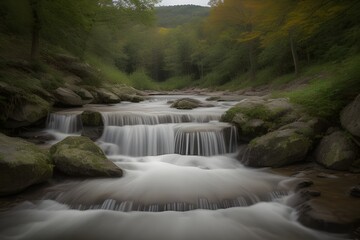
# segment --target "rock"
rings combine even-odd
[[[3,121],[2,126],[6,128],[15,128],[27,126],[37,123],[40,119],[45,119],[49,112],[51,107],[51,104],[40,97],[34,94],[25,92],[18,88],[10,86],[6,83],[0,82],[0,121]]]
[[[42,119],[46,118],[51,108],[51,104],[36,95],[32,94],[24,94],[21,99],[21,102],[16,105],[11,113],[9,114],[7,124],[6,122],[5,127],[10,128],[16,128],[31,125]]]
[[[90,138],[92,141],[96,141],[97,140],[102,136],[104,129],[103,127],[90,127],[84,126],[81,133],[81,136]]]
[[[73,91],[71,89],[60,87],[61,88],[57,88],[54,92],[54,95],[57,101],[57,104],[62,106],[71,107],[80,106],[84,105],[84,102],[82,100],[82,98]]]
[[[102,136],[104,127],[102,116],[99,112],[91,111],[85,111],[81,114],[81,118],[83,126],[83,127],[81,135],[89,138],[94,141],[98,139]]]
[[[341,170],[348,170],[351,166],[357,159],[357,147],[346,134],[346,133],[341,131],[337,131],[329,135],[324,137],[321,141],[319,145],[316,150],[316,161],[322,165],[330,169]]]
[[[360,137],[360,93],[355,99],[355,100],[345,107],[342,111],[340,115],[341,125],[353,135]]]
[[[359,185],[352,187],[350,191],[350,196],[360,198],[360,185]]]
[[[54,101],[55,100],[53,95],[44,89],[36,86],[34,86],[31,90],[32,93],[40,97],[48,102],[49,102],[53,103]]]
[[[170,107],[173,108],[181,109],[185,109],[189,110],[200,107],[213,107],[213,105],[205,103],[202,103],[200,100],[188,98],[182,98],[175,101],[174,102]]]
[[[70,89],[82,99],[82,105],[88,104],[93,102],[94,101],[94,97],[89,91],[84,88],[78,86],[72,85],[67,85],[69,89]]]
[[[351,229],[353,224],[352,222],[348,222],[335,216],[333,213],[317,204],[313,202],[315,200],[310,200],[298,207],[298,213],[299,217],[298,218],[299,222],[306,226],[311,228],[329,232],[340,233],[349,232]]]
[[[310,197],[317,197],[321,196],[321,192],[320,191],[305,189],[303,190],[301,190],[301,194],[306,195],[308,195]]]
[[[297,120],[299,116],[294,107],[289,103],[287,99],[270,99],[266,100],[259,98],[255,98],[251,99],[245,99],[241,101],[233,107],[228,110],[221,118],[222,121],[233,123],[239,128],[239,134],[243,140],[249,141],[266,133],[274,130],[280,127]]]
[[[301,134],[310,138],[313,138],[315,135],[315,131],[311,126],[309,123],[303,122],[295,122],[288,124],[278,129],[280,130],[293,129],[297,133]]]
[[[103,127],[104,125],[102,115],[98,112],[94,111],[90,111],[86,110],[81,115],[81,119],[83,126],[96,127]]]
[[[111,91],[120,97],[123,95],[128,95],[147,96],[148,94],[142,91],[136,89],[132,87],[125,85],[117,85],[113,86],[107,86],[107,88],[111,89]]]
[[[311,146],[312,142],[309,138],[303,135],[299,134],[293,129],[288,129],[284,130],[279,130],[272,132],[260,137],[254,139],[249,143],[248,148],[247,158],[245,164],[252,167],[278,167],[283,166],[302,161],[304,160]]]
[[[254,138],[266,134],[268,130],[268,127],[264,121],[260,119],[251,119],[249,120],[244,114],[240,113],[239,113],[237,114],[236,114],[233,120],[233,124],[234,122],[238,127],[240,139],[245,141],[249,141]]]
[[[332,179],[336,179],[339,177],[337,176],[332,174],[320,173],[316,176],[319,178],[325,178]]]
[[[102,150],[87,137],[67,137],[67,138],[51,147],[50,150],[51,157],[54,162],[56,169],[68,175],[76,177],[122,177],[122,170],[115,165],[114,163],[107,159],[105,155]]]
[[[119,103],[121,101],[119,97],[113,93],[108,90],[104,88],[99,88],[95,89],[95,93],[96,92],[98,97],[100,101],[100,103],[109,104]]]
[[[308,179],[306,179],[302,181],[297,184],[295,188],[295,192],[299,191],[298,190],[312,186],[314,183],[314,182]]]
[[[0,133],[0,174],[1,178],[0,185],[0,196],[3,196],[18,193],[30,186],[39,183],[47,181],[52,176],[53,170],[53,166],[50,162],[49,156],[47,152],[39,149],[33,144],[21,139],[8,137]]]
[[[360,159],[356,159],[358,160],[354,161],[349,170],[350,170],[350,172],[356,173],[360,173]]]

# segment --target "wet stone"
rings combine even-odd
[[[358,198],[360,198],[360,185],[358,185],[353,187],[352,187],[350,191],[350,196]]]

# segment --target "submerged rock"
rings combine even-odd
[[[283,130],[279,130],[272,132],[260,137],[254,139],[249,143],[246,158],[242,158],[246,165],[253,167],[278,167],[283,166],[302,161],[304,160],[311,146],[312,142],[309,138],[304,135],[297,133],[295,129],[287,129]]]
[[[47,180],[52,176],[53,170],[53,166],[50,162],[49,156],[47,152],[40,149],[33,144],[21,139],[8,137],[0,133],[0,174],[1,178],[0,185],[0,196],[14,194],[22,191],[31,185],[43,182]]]
[[[83,127],[81,135],[89,138],[94,141],[100,138],[103,133],[104,127],[102,116],[99,112],[93,111],[84,111],[81,115],[81,119]]]
[[[68,137],[60,142],[52,146],[50,150],[51,157],[54,162],[57,169],[62,172],[68,175],[76,177],[122,177],[122,170],[115,165],[114,163],[107,159],[105,155],[101,149],[87,137]]]
[[[86,110],[81,115],[81,119],[83,126],[95,127],[104,126],[103,119],[102,120],[102,115],[98,112],[94,111],[90,111]]]
[[[341,113],[340,118],[342,126],[352,134],[358,137],[360,137],[360,95],[358,95],[354,101],[344,108],[344,109]]]
[[[189,110],[200,107],[213,107],[213,105],[211,104],[204,103],[199,100],[195,99],[187,98],[182,98],[177,100],[169,107],[179,109],[184,109]]]
[[[346,134],[345,132],[340,131],[336,131],[329,135],[324,137],[321,141],[319,145],[316,150],[316,161],[322,165],[328,168],[338,170],[348,170],[357,159],[358,153],[357,147]]]

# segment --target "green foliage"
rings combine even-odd
[[[145,72],[140,70],[133,73],[129,76],[129,78],[133,87],[140,90],[158,90],[158,86],[157,83],[152,80]]]
[[[163,82],[159,83],[159,88],[162,90],[168,90],[166,91],[172,90],[189,88],[189,87],[193,86],[194,83],[192,78],[189,76],[177,76],[179,77],[174,77],[170,78]]]
[[[102,76],[103,81],[115,84],[124,84],[131,85],[131,83],[128,76],[117,68],[112,64],[100,58],[95,55],[89,55],[85,57],[89,63],[100,71],[100,75]]]
[[[302,105],[309,114],[329,119],[330,121],[334,120],[333,116],[336,116],[344,106],[356,96],[360,91],[360,83],[359,79],[360,73],[360,68],[358,67],[360,63],[360,55],[349,58],[338,66],[328,64],[325,66],[321,66],[332,70],[330,75],[325,75],[320,78],[317,78],[311,82],[305,87],[291,92],[280,94],[281,96],[289,97],[291,101],[297,104]]]

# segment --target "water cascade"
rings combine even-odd
[[[216,121],[232,104],[213,103],[217,106],[210,108],[200,108],[195,111],[186,111],[170,109],[166,98],[159,96],[157,100],[137,104],[125,103],[109,106],[88,106],[94,110],[101,112],[105,124],[103,134],[97,143],[103,148],[109,159],[125,171],[122,178],[100,179],[71,179],[53,181],[51,186],[44,188],[37,201],[26,201],[11,210],[0,212],[0,239],[6,240],[15,239],[44,239],[61,240],[65,239],[110,240],[156,240],[160,239],[175,240],[220,240],[236,240],[240,239],[253,240],[323,240],[344,240],[344,236],[325,233],[306,228],[298,222],[294,202],[301,203],[301,198],[294,193],[295,180],[272,174],[263,169],[250,169],[243,166],[235,157],[237,150],[237,131],[233,126]],[[48,130],[70,134],[78,134],[81,129],[79,111],[50,114],[48,121]],[[173,95],[172,100],[180,97]]]
[[[47,128],[51,130],[58,131],[58,132],[70,134],[71,133],[76,133],[80,132],[82,128],[82,124],[81,119],[79,114],[65,114],[53,113],[48,116],[47,123]]]

